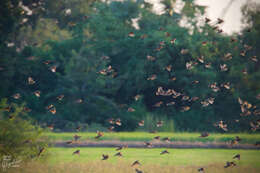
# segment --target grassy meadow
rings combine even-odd
[[[260,134],[237,133],[213,133],[209,136],[205,138],[200,138],[200,133],[184,133],[160,132],[156,133],[140,132],[106,132],[103,137],[97,140],[111,140],[128,141],[148,141],[152,140],[155,136],[168,137],[173,141],[179,141],[200,142],[229,142],[237,136],[238,136],[243,140],[239,143],[255,144],[255,142],[260,141]],[[74,135],[76,134],[82,137],[80,139],[81,141],[88,140],[96,140],[96,139],[93,138],[97,135],[95,132],[77,132],[63,133],[45,132],[44,135],[45,136],[51,141],[65,141],[72,140]]]
[[[231,149],[233,150],[221,149],[167,149],[171,154],[160,155],[160,152],[164,149],[142,149],[128,148],[121,150],[123,157],[117,157],[113,155],[117,152],[114,148],[50,148],[50,159],[46,161],[47,163],[41,163],[35,162],[30,164],[24,165],[20,168],[12,168],[7,172],[14,173],[22,172],[20,173],[44,173],[48,172],[53,173],[117,173],[134,173],[135,171],[131,164],[137,159],[142,165],[135,167],[147,173],[196,173],[198,168],[202,167],[206,168],[205,172],[218,173],[255,173],[260,172],[260,166],[259,162],[260,158],[260,150],[239,150]],[[232,160],[236,162],[237,166],[228,168],[223,168],[227,161],[232,161]],[[108,160],[103,161],[101,155],[106,153],[110,156]],[[232,159],[235,154],[241,154],[241,160]],[[73,152],[78,149],[80,150],[80,155],[72,155]]]

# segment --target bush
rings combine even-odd
[[[24,105],[19,105],[12,103],[8,105],[6,99],[2,99],[0,103],[0,158],[2,159],[6,156],[11,158],[13,160],[21,160],[22,162],[26,162],[32,160],[42,158],[40,159],[46,158],[47,143],[41,136],[42,132],[43,132],[41,128],[35,125],[33,125],[31,120],[27,116]],[[45,149],[41,152],[40,151],[41,149]]]

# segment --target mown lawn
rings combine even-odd
[[[136,160],[138,160],[143,164],[155,164],[164,165],[187,166],[205,166],[213,164],[220,164],[224,165],[228,161],[232,161],[233,156],[237,154],[241,154],[241,161],[235,160],[240,166],[250,166],[255,167],[260,169],[260,150],[238,150],[234,149],[230,150],[226,149],[167,149],[171,154],[160,155],[161,151],[166,150],[162,148],[139,149],[135,148],[126,148],[120,151],[124,157],[117,157],[113,155],[119,151],[115,151],[115,148],[82,148],[76,147],[74,148],[50,148],[51,156],[49,162],[54,164],[62,162],[81,162],[85,163],[89,162],[94,161],[117,163],[119,161],[123,161],[131,163]],[[107,154],[110,156],[108,160],[104,161],[101,161],[102,154]],[[80,155],[72,155],[73,152],[78,149],[80,150]]]
[[[114,133],[108,132],[100,139],[98,140],[110,140],[131,141],[147,141],[151,140],[156,136],[166,137],[170,137],[172,141],[185,141],[196,142],[194,141],[203,142],[228,142],[235,138],[235,136],[238,136],[243,140],[239,143],[244,143],[253,144],[258,141],[260,141],[260,134],[235,133],[231,134],[224,133],[224,134],[217,133],[213,134],[210,134],[210,136],[205,138],[200,138],[200,133],[172,133],[164,132],[158,133],[152,134],[154,133],[140,132],[122,132]],[[59,133],[49,132],[45,132],[44,135],[48,137],[51,141],[65,141],[72,140],[74,135],[76,134],[80,136],[82,136],[80,140],[82,141],[87,140],[95,140],[96,133],[91,132]]]
[[[131,165],[135,160],[139,160],[142,165],[137,167],[138,169],[143,171],[143,173],[198,173],[197,169],[201,167],[205,168],[205,173],[260,173],[260,150],[239,150],[231,149],[233,150],[223,149],[167,149],[171,153],[167,155],[160,155],[160,152],[164,149],[143,149],[127,148],[122,150],[123,158],[112,156],[116,153],[115,148],[50,148],[50,156],[46,163],[35,162],[25,165],[19,168],[14,168],[7,171],[9,173],[85,173],[135,173],[135,168],[131,167]],[[223,168],[227,161],[232,161],[232,160],[236,162],[237,166],[228,168]],[[101,154],[109,154],[109,159],[104,161],[101,160]],[[235,154],[241,154],[241,160],[232,159]],[[73,152],[78,149],[80,150],[80,155],[72,155]]]

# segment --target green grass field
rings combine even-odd
[[[74,148],[51,148],[50,150],[51,154],[50,163],[71,162],[86,162],[95,161],[106,162],[106,161],[101,161],[102,154],[107,154],[111,157],[107,161],[113,163],[117,163],[119,161],[123,161],[131,163],[136,160],[139,160],[141,163],[146,164],[172,165],[179,166],[204,166],[212,164],[224,164],[228,161],[232,161],[233,156],[237,154],[241,154],[241,160],[236,162],[242,166],[250,166],[255,167],[260,169],[260,150],[238,150],[234,149],[230,150],[226,149],[167,149],[171,154],[160,155],[161,150],[162,151],[166,149],[162,148],[141,149],[133,148],[128,148],[121,150],[123,157],[117,157],[113,155],[119,151],[115,151],[115,148],[80,148],[76,147]],[[78,149],[80,150],[80,155],[72,155],[73,152]]]
[[[200,138],[200,133],[172,133],[164,132],[158,133],[152,134],[154,133],[140,132],[123,132],[113,133],[107,132],[100,140],[110,140],[131,141],[147,141],[151,140],[156,136],[166,137],[170,137],[172,141],[185,141],[196,142],[194,141],[203,142],[228,142],[235,138],[235,136],[239,136],[243,140],[239,143],[244,143],[253,144],[257,141],[260,141],[260,134],[252,134],[242,133],[226,134],[228,133],[220,134],[210,134],[210,136],[205,138]],[[76,134],[80,136],[82,136],[80,140],[82,141],[87,140],[95,140],[96,133],[91,132],[59,133],[49,132],[45,132],[44,135],[48,137],[51,141],[65,141],[72,140],[74,135]]]
[[[171,153],[167,155],[160,155],[160,152],[165,149],[141,149],[127,148],[122,150],[123,158],[112,156],[116,153],[115,148],[50,148],[50,159],[47,160],[47,163],[39,163],[35,162],[24,166],[18,169],[11,169],[7,172],[14,173],[66,173],[135,173],[134,168],[130,166],[135,160],[139,160],[142,165],[137,167],[145,173],[196,173],[198,168],[202,167],[205,168],[205,173],[256,173],[260,172],[260,151],[258,150],[210,149],[167,149]],[[223,168],[227,161],[232,161],[232,160],[236,162],[237,166],[228,168]],[[101,160],[101,154],[109,154],[109,159],[104,161]],[[241,154],[241,160],[239,161],[231,158],[236,154]],[[76,149],[80,149],[80,155],[71,155]]]

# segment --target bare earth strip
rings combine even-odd
[[[209,142],[205,143],[201,142],[187,142],[181,141],[171,142],[151,141],[152,145],[152,148],[210,148],[235,149],[260,149],[260,146],[256,146],[252,144],[236,144],[231,146],[230,144],[222,142]],[[62,141],[57,141],[50,143],[56,147],[111,147],[126,146],[130,148],[147,148],[144,142],[136,141],[120,141],[116,140],[96,141],[87,140],[85,141],[81,141],[76,143],[70,144],[66,144],[66,142]]]

